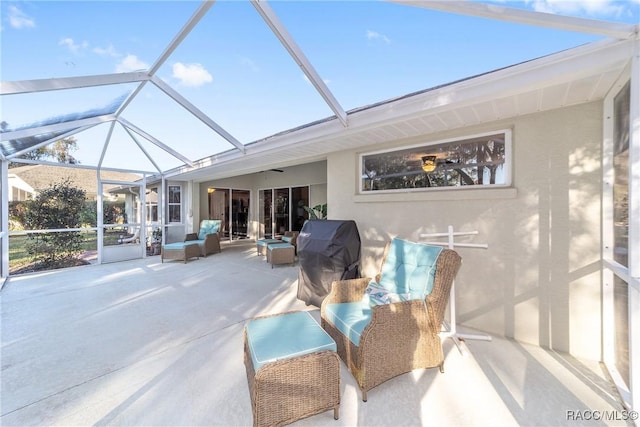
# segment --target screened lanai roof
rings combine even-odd
[[[0,156],[11,160],[28,150],[72,135],[78,142],[78,152],[72,154],[83,165],[140,171],[181,173],[194,179],[203,176],[194,171],[215,165],[221,173],[237,173],[242,159],[243,172],[288,160],[281,155],[265,155],[269,147],[281,147],[302,141],[311,142],[320,135],[346,144],[449,127],[448,120],[471,123],[506,116],[500,109],[511,109],[515,102],[524,113],[557,106],[543,98],[557,99],[560,93],[564,104],[603,96],[630,56],[622,42],[636,38],[640,5],[637,1],[562,2],[329,1],[2,2],[2,138]],[[490,117],[481,104],[487,101],[479,97],[448,109],[452,117],[434,116],[435,125],[424,118],[411,123],[412,114],[406,112],[402,126],[391,122],[390,111],[435,109],[455,97],[446,89],[472,86],[464,81],[505,82],[522,87],[522,94],[503,83],[495,88],[515,97],[492,105]],[[288,150],[291,155],[313,159],[322,155],[322,149]],[[581,56],[597,53],[603,60],[566,72],[566,68],[579,66]],[[547,79],[545,83],[518,77],[525,71]],[[384,125],[388,120],[393,129],[380,129],[372,136],[371,123]],[[539,70],[554,68],[562,78],[551,78]],[[561,85],[573,81],[571,90]]]

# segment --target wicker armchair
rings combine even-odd
[[[210,254],[221,252],[219,229],[221,222],[220,220],[203,220],[200,225],[200,229],[199,233],[189,233],[185,235],[184,241],[196,241],[200,248],[200,255],[205,257]]]
[[[321,307],[321,325],[336,342],[338,353],[356,380],[362,393],[362,400],[367,402],[367,392],[374,387],[392,378],[415,369],[437,367],[444,373],[444,358],[441,340],[439,335],[452,284],[461,263],[461,258],[454,250],[442,249],[436,259],[431,291],[424,299],[413,299],[368,307],[362,304],[363,296],[371,278],[362,278],[333,282],[331,291],[324,300]],[[360,334],[358,344],[354,344],[351,329],[346,337],[328,318],[328,311],[335,309],[329,305],[336,304],[345,305],[350,302],[360,304],[365,315],[361,322],[366,325]],[[393,240],[386,245],[380,271],[383,272]],[[375,282],[380,283],[380,272],[376,277]]]

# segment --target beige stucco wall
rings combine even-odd
[[[386,195],[358,195],[358,151],[340,152],[327,157],[328,216],[332,219],[354,219],[358,225],[362,241],[362,271],[371,276],[378,268],[378,258],[386,241],[393,236],[419,240],[421,233],[445,232],[450,224],[458,231],[479,231],[478,236],[464,237],[459,241],[489,244],[488,249],[458,248],[464,262],[456,282],[457,323],[493,333],[571,353],[577,356],[597,360],[601,358],[600,247],[602,108],[599,102],[573,107],[431,136],[427,139],[412,139],[388,145],[370,147],[370,151],[378,149],[508,128],[513,130],[513,189],[440,191]]]

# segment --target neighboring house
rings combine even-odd
[[[63,167],[48,165],[25,165],[9,169],[9,201],[18,200],[22,201],[35,196],[38,192],[64,180],[68,180],[72,185],[85,191],[88,200],[97,200],[97,174],[95,170],[75,167]],[[102,180],[127,181],[136,181],[140,179],[140,175],[136,174],[110,171],[101,171]],[[117,185],[103,184],[103,195],[108,199],[114,200],[114,194],[109,191]]]
[[[32,186],[27,183],[17,175],[13,173],[8,173],[8,202],[17,201],[25,201],[30,199],[34,197],[36,192]]]

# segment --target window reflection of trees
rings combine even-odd
[[[505,144],[505,134],[502,133],[434,146],[414,147],[396,151],[363,156],[362,190],[367,191],[439,187],[449,187],[504,184]],[[437,159],[437,168],[429,173],[422,170],[422,156],[435,155]]]

